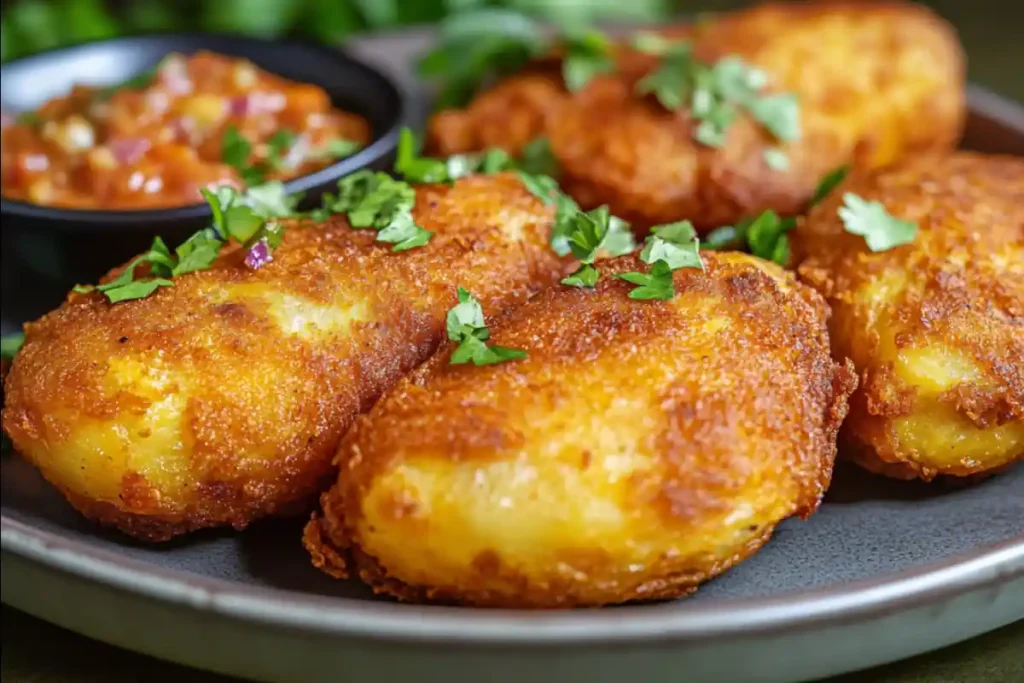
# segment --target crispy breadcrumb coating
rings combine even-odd
[[[60,308],[26,327],[26,341],[7,378],[3,426],[16,448],[85,515],[144,540],[158,541],[201,527],[229,525],[239,529],[260,516],[303,512],[333,476],[332,462],[339,440],[358,413],[433,352],[445,336],[445,312],[456,303],[456,286],[468,287],[495,316],[558,278],[564,269],[548,245],[552,211],[528,192],[514,175],[466,178],[451,186],[418,187],[415,220],[436,234],[427,246],[400,253],[375,240],[374,230],[352,230],[341,216],[322,224],[290,224],[272,262],[255,272],[243,266],[240,249],[221,255],[210,270],[184,275],[148,298],[111,305],[101,293],[71,294]]]
[[[848,179],[798,227],[791,237],[801,278],[824,295],[834,310],[830,325],[834,357],[853,359],[862,380],[842,432],[845,451],[869,469],[897,477],[930,479],[938,475],[966,476],[995,471],[1024,457],[1024,159],[957,153],[949,156],[920,158],[890,170]],[[892,215],[919,223],[917,239],[911,244],[872,254],[862,238],[845,232],[837,212],[846,192],[884,204]]]
[[[830,360],[822,298],[776,266],[743,254],[707,254],[707,274],[692,268],[674,273],[678,296],[670,302],[628,299],[629,285],[610,274],[647,268],[633,255],[605,262],[596,290],[552,287],[512,313],[493,333],[493,344],[528,350],[528,359],[491,366],[449,365],[450,344],[412,374],[355,423],[340,447],[338,483],[322,497],[323,512],[308,524],[304,540],[316,566],[335,576],[358,575],[379,591],[406,600],[537,608],[606,604],[677,597],[755,553],[784,517],[812,514],[830,481],[837,431],[855,380],[851,370]]]

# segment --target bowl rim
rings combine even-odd
[[[74,59],[76,54],[108,45],[127,45],[158,40],[198,40],[252,47],[274,45],[301,48],[335,63],[344,63],[348,69],[360,71],[385,91],[387,97],[398,103],[395,118],[371,143],[354,154],[316,171],[282,182],[288,194],[302,193],[366,167],[393,152],[397,145],[400,129],[407,124],[410,116],[409,95],[399,82],[385,71],[351,54],[341,46],[332,46],[310,41],[291,38],[272,39],[220,32],[171,31],[121,36],[82,43],[44,51],[0,64],[0,75],[11,68],[49,59],[56,55]],[[189,221],[213,217],[209,205],[203,202],[181,206],[155,209],[73,209],[44,206],[0,196],[0,211],[3,215],[45,222],[55,230],[73,232],[102,226],[106,229],[130,229],[159,224]],[[218,48],[210,50],[237,57]]]

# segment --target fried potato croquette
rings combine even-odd
[[[782,518],[812,514],[830,480],[837,431],[855,380],[852,370],[830,360],[823,300],[776,266],[742,254],[707,254],[707,274],[693,268],[675,272],[676,298],[670,302],[630,300],[628,285],[611,274],[647,268],[634,255],[606,261],[596,290],[551,287],[514,312],[493,332],[493,344],[529,351],[526,360],[481,367],[449,364],[451,348],[442,349],[357,421],[340,448],[338,484],[322,497],[323,513],[308,524],[304,539],[316,566],[337,577],[358,574],[378,591],[409,601],[440,601],[484,606],[541,608],[607,604],[678,597],[756,552]]]
[[[100,293],[70,295],[62,307],[26,327],[26,340],[8,376],[3,424],[15,447],[86,516],[145,540],[158,541],[201,527],[228,525],[240,528],[259,516],[305,511],[333,477],[332,461],[340,439],[357,414],[435,350],[445,334],[445,312],[457,302],[456,285],[470,288],[490,313],[499,313],[557,279],[563,269],[548,245],[552,213],[511,174],[463,179],[454,185],[417,187],[416,221],[436,234],[428,245],[396,254],[370,230],[352,230],[341,216],[322,224],[296,222],[289,226],[272,262],[256,272],[244,267],[241,250],[221,256],[210,270],[184,275],[148,298],[111,305]]]
[[[830,326],[834,357],[851,357],[862,379],[840,439],[849,454],[868,469],[896,477],[930,479],[938,475],[965,476],[994,471],[1024,458],[1024,159],[958,153],[940,158],[927,157],[869,176],[848,179],[798,227],[791,237],[801,278],[824,295],[834,311]],[[863,238],[845,232],[837,211],[846,192],[883,204],[893,215],[919,224],[915,242],[880,253],[869,252]]]
[[[697,59],[712,64],[732,54],[763,70],[769,79],[765,93],[793,93],[799,103],[802,132],[799,140],[782,144],[743,111],[729,127],[722,147],[706,147],[694,138],[699,122],[687,108],[671,113],[653,98],[637,95],[636,82],[656,68],[659,60],[620,48],[618,73],[594,78],[582,91],[569,96],[552,74],[540,88],[532,75],[514,76],[481,95],[463,111],[438,113],[431,125],[429,142],[436,151],[449,154],[496,145],[518,152],[528,135],[547,134],[560,167],[562,187],[586,209],[603,204],[639,229],[686,218],[703,230],[732,223],[770,208],[787,215],[802,212],[823,175],[846,163],[870,168],[888,165],[907,154],[951,149],[960,137],[965,114],[963,57],[953,29],[927,9],[903,3],[769,4],[722,16],[697,26],[666,29],[668,37],[689,39]],[[773,169],[765,151],[779,149],[788,157],[788,168]]]

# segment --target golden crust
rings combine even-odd
[[[842,439],[852,457],[871,470],[894,477],[930,479],[937,475],[967,476],[999,470],[1024,456],[1024,159],[958,153],[939,157],[923,157],[886,171],[850,178],[798,226],[792,240],[801,278],[824,295],[834,310],[830,325],[834,356],[852,358],[861,377],[861,388],[854,395]],[[913,244],[880,253],[869,253],[863,239],[845,232],[837,213],[845,192],[883,203],[892,214],[919,223],[919,235]]]
[[[765,70],[772,79],[769,90],[794,92],[800,99],[803,133],[800,141],[780,145],[744,114],[730,128],[726,143],[721,149],[707,148],[693,140],[694,122],[688,111],[669,113],[652,99],[634,95],[634,82],[653,67],[656,61],[622,48],[619,74],[594,79],[583,91],[572,96],[559,89],[554,74],[543,91],[527,76],[511,77],[461,111],[438,113],[431,126],[433,148],[447,154],[493,145],[518,150],[527,134],[547,133],[563,170],[562,185],[585,209],[608,202],[613,212],[641,228],[685,218],[706,230],[770,208],[787,214],[802,211],[822,176],[847,162],[866,167],[884,166],[909,153],[952,149],[960,135],[964,118],[963,58],[953,29],[928,10],[904,3],[775,4],[722,16],[699,26],[666,29],[673,36],[690,35],[697,56],[709,62],[734,54]],[[790,157],[788,171],[771,170],[764,159],[764,151],[778,146]],[[509,124],[504,135],[496,123]]]
[[[86,515],[145,540],[162,540],[196,528],[223,525],[242,527],[256,517],[303,511],[334,474],[331,464],[339,440],[357,413],[368,408],[384,390],[431,354],[443,338],[445,313],[454,304],[457,285],[469,288],[490,314],[499,314],[557,278],[564,269],[547,245],[552,214],[511,175],[463,179],[452,187],[419,187],[415,218],[436,235],[426,247],[395,254],[370,231],[350,229],[340,216],[324,224],[293,224],[271,264],[255,272],[244,268],[240,250],[222,255],[210,270],[184,276],[145,299],[111,305],[101,294],[70,294],[63,306],[26,327],[26,341],[7,379],[3,425],[17,449]]]
[[[780,269],[748,255],[707,254],[707,274],[692,269],[675,272],[678,295],[672,302],[639,302],[626,297],[630,286],[610,274],[647,268],[631,255],[606,262],[596,290],[551,287],[514,312],[493,332],[492,343],[529,351],[527,360],[483,367],[449,365],[450,345],[411,374],[354,425],[339,448],[339,482],[321,498],[323,512],[308,524],[304,539],[316,566],[335,576],[357,574],[379,591],[406,600],[511,607],[570,607],[678,597],[755,552],[782,518],[813,513],[830,480],[837,431],[855,382],[852,371],[830,359],[823,300]]]

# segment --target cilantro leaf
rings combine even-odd
[[[600,272],[592,265],[588,264],[583,264],[576,271],[569,276],[561,280],[561,283],[568,286],[583,288],[593,288],[596,284],[600,276]]]
[[[809,205],[814,206],[820,203],[846,178],[851,168],[847,165],[842,165],[824,176],[817,187]]]
[[[267,151],[266,162],[270,168],[277,168],[281,166],[283,158],[294,143],[296,137],[295,133],[290,130],[282,128],[275,132],[267,142]]]
[[[225,129],[221,142],[221,158],[224,163],[234,168],[244,175],[247,168],[252,149],[251,143],[238,129],[235,125],[231,124]]]
[[[450,358],[450,364],[464,364],[470,362],[478,366],[498,363],[528,357],[525,351],[498,346],[488,346],[485,342],[491,336],[485,324],[481,305],[469,291],[459,286],[458,291],[458,304],[448,311],[446,319],[446,330],[450,340],[459,343]]]
[[[24,331],[3,336],[0,340],[0,359],[11,361],[24,343],[25,339]]]
[[[242,198],[245,204],[250,207],[255,215],[263,218],[284,217],[296,215],[296,206],[301,198],[301,194],[288,194],[282,181],[272,181],[248,189]]]
[[[136,280],[119,285],[115,287],[110,287],[103,290],[102,286],[96,288],[105,293],[111,303],[117,303],[122,301],[146,298],[160,287],[172,287],[175,285],[170,280],[161,278],[149,278],[151,279]]]
[[[662,261],[672,270],[683,268],[698,268],[703,269],[703,262],[700,257],[699,250],[699,242],[696,231],[689,221],[681,221],[652,228],[652,234],[647,238],[645,246],[640,255],[640,259],[644,262],[652,265]]]
[[[600,252],[602,256],[615,257],[630,253],[636,249],[636,242],[629,223],[615,216],[610,216],[608,231],[601,245]]]
[[[399,134],[395,166],[395,171],[411,181],[418,183],[442,183],[451,180],[446,162],[440,159],[419,156],[420,146],[413,131],[407,127],[403,127]]]
[[[574,256],[583,264],[589,264],[593,263],[604,240],[609,231],[610,213],[606,205],[588,212],[577,212],[572,219],[572,229],[568,236],[569,247]]]
[[[555,183],[554,188],[554,201],[556,205],[555,217],[550,242],[553,250],[560,256],[566,256],[572,252],[569,243],[569,237],[574,228],[574,217],[580,210],[578,204],[570,197],[560,192]]]
[[[847,232],[864,237],[868,248],[873,252],[885,251],[895,247],[913,242],[916,237],[918,227],[915,223],[892,216],[880,202],[865,200],[855,194],[849,192],[843,195],[844,205],[837,211]]]
[[[631,37],[630,42],[631,46],[637,51],[652,55],[660,56],[669,52],[677,45],[677,41],[665,37],[656,33],[645,31],[641,31],[636,33]]]
[[[637,82],[636,89],[640,95],[653,94],[666,109],[673,111],[685,105],[693,87],[695,61],[689,43],[679,42],[664,51],[659,67]]]
[[[796,226],[796,218],[782,218],[774,210],[766,210],[756,217],[743,219],[734,226],[724,226],[710,232],[706,237],[702,247],[706,249],[746,249],[756,256],[786,266],[789,259],[789,243],[787,234]]]
[[[565,54],[562,64],[563,79],[568,90],[575,93],[583,89],[595,76],[613,71],[616,65],[611,55],[611,43],[603,33],[591,29],[582,31],[569,31],[563,38],[565,45]]]
[[[519,168],[525,173],[548,176],[553,178],[561,174],[557,159],[554,155],[549,138],[541,136],[532,140],[523,147],[518,164]]]
[[[753,117],[767,129],[776,139],[783,141],[791,141],[798,140],[801,136],[800,109],[796,96],[792,93],[779,93],[759,98],[750,103],[749,109]]]
[[[397,215],[392,222],[378,233],[377,240],[383,242],[394,243],[393,252],[398,252],[426,245],[433,236],[433,233],[415,224],[411,213],[405,212]]]
[[[329,156],[338,159],[347,157],[352,155],[359,151],[363,146],[358,142],[342,138],[333,138],[324,145],[324,151]]]
[[[657,261],[652,266],[649,273],[629,272],[615,275],[615,277],[626,281],[637,286],[628,294],[631,299],[645,300],[657,299],[667,301],[672,299],[675,295],[673,276],[671,267],[665,261]]]
[[[334,212],[347,214],[351,225],[356,228],[370,228],[383,229],[393,222],[398,214],[410,211],[415,203],[415,192],[411,186],[404,182],[396,180],[384,173],[370,171],[365,169],[345,177],[338,181],[339,195],[329,208]]]
[[[560,195],[558,184],[552,177],[540,174],[533,174],[523,171],[518,171],[517,174],[525,187],[529,191],[544,203],[549,205],[555,202],[558,195]]]
[[[197,232],[176,248],[177,264],[173,266],[171,273],[174,277],[191,272],[208,269],[216,258],[223,243],[212,228],[206,228]]]

